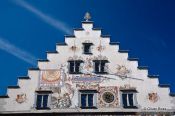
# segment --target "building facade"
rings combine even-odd
[[[138,58],[129,58],[128,51],[119,49],[119,43],[115,42],[110,42],[110,36],[102,35],[101,29],[93,27],[93,22],[89,21],[90,17],[87,13],[85,17],[86,20],[82,22],[82,28],[74,29],[74,35],[69,36],[65,36],[65,43],[57,43],[55,52],[47,52],[47,60],[38,60],[38,68],[29,68],[28,72],[28,76],[19,77],[18,84],[17,86],[9,86],[6,96],[0,96],[0,114],[25,114],[23,113],[31,114],[38,114],[43,113],[47,114],[52,113],[59,114],[103,114],[138,115],[157,114],[164,115],[162,114],[173,115],[175,108],[175,99],[174,94],[171,94],[168,85],[163,85],[159,84],[158,75],[149,75],[147,67],[138,66]]]

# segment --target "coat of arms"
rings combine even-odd
[[[158,101],[159,97],[157,93],[153,92],[152,93],[148,93],[148,97],[149,101],[153,102],[154,103]]]
[[[16,98],[16,102],[21,104],[21,103],[25,102],[27,98],[26,99],[26,94],[22,93],[23,94],[17,94]]]

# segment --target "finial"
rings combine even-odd
[[[88,21],[91,19],[90,13],[88,12],[87,11],[84,17],[85,20]]]

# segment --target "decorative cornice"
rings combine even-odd
[[[57,51],[46,51],[46,53],[52,54],[59,53]]]
[[[169,94],[171,97],[175,97],[175,93],[171,93]]]
[[[128,50],[120,50],[117,52],[124,53],[128,53],[130,51]]]
[[[56,45],[62,46],[63,44],[63,46],[68,44],[64,43],[56,43]]]
[[[39,59],[36,61],[41,62],[49,62],[49,60],[47,59]]]
[[[21,88],[17,85],[13,85],[15,86],[8,86],[9,89],[16,89]]]
[[[28,76],[19,76],[18,79],[32,79]]]
[[[160,84],[157,86],[161,87],[165,87],[169,88],[170,86],[170,84]]]
[[[92,28],[92,30],[103,30],[103,28]]]
[[[78,31],[83,31],[85,29],[81,28],[73,28],[73,30]],[[99,31],[103,29],[101,28],[92,28],[92,30],[96,30]]]
[[[91,21],[82,21],[82,23],[87,24],[93,24],[95,22]]]
[[[101,35],[102,38],[110,38],[112,36],[110,35]]]
[[[148,68],[148,66],[138,66],[137,68],[141,70],[147,70]]]
[[[75,35],[64,35],[64,37],[71,38],[75,38]]]
[[[128,58],[129,61],[138,61],[140,59],[138,58]]]
[[[0,95],[0,98],[9,98],[9,96],[7,95]]]
[[[31,67],[33,68],[29,68],[28,70],[41,70],[37,67]]]
[[[159,78],[159,75],[148,75],[149,78]]]
[[[113,45],[119,45],[121,43],[119,42],[111,42],[108,44]]]
[[[52,91],[48,90],[36,90],[35,92],[40,94],[41,93],[49,93],[47,94],[54,93]]]
[[[81,28],[73,28],[73,30],[78,31],[83,31],[85,29]]]

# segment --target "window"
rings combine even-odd
[[[90,43],[83,43],[84,47],[83,50],[84,48],[84,54],[92,54],[91,51],[91,46],[94,44]]]
[[[72,74],[77,74],[81,73],[80,68],[80,64],[84,61],[79,60],[75,60],[73,61],[69,61],[69,73]]]
[[[37,95],[36,93],[36,109],[49,109],[49,104],[48,103],[49,99],[49,95],[53,92],[51,91],[36,91]]]
[[[80,90],[80,93],[79,98],[80,96],[79,101],[80,107],[84,109],[87,108],[96,108],[96,95],[97,91],[95,90]]]
[[[136,105],[136,93],[134,92],[122,92],[122,99],[123,107],[126,108],[137,108]]]
[[[107,73],[106,68],[106,66],[105,66],[108,61],[106,60],[94,60],[94,65],[95,63],[94,69],[95,67],[95,73],[103,73],[101,74]]]
[[[38,94],[37,96],[36,107],[38,109],[48,109],[48,95],[42,95]]]

